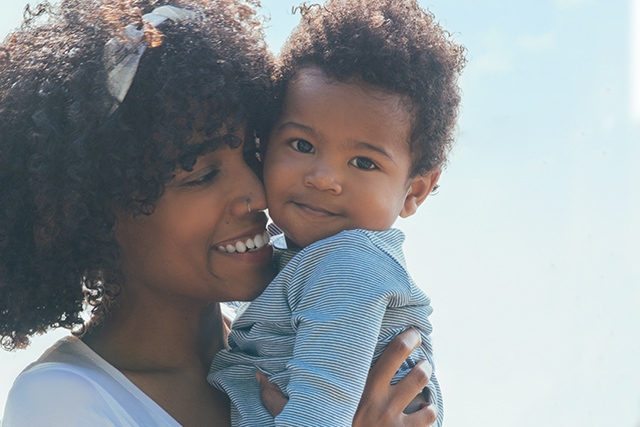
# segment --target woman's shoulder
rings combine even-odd
[[[33,426],[56,425],[87,425],[87,419],[96,420],[96,414],[90,412],[101,406],[106,406],[104,397],[95,380],[87,369],[67,363],[57,362],[38,361],[31,365],[17,377],[9,393],[6,405],[3,426],[17,426],[28,425]],[[101,413],[106,415],[103,409]]]
[[[73,395],[83,396],[94,395],[96,390],[96,384],[93,378],[83,368],[59,362],[45,362],[32,365],[20,374],[16,379],[9,393],[9,404],[13,400],[17,402],[27,402],[31,405],[44,402],[64,395],[68,396]]]
[[[72,425],[100,425],[129,426],[148,425],[179,426],[176,422],[123,375],[96,354],[80,340],[73,338],[69,338],[58,341],[35,362],[26,368],[16,379],[11,389],[7,400],[2,427],[18,426]]]

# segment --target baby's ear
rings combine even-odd
[[[412,180],[402,209],[399,216],[403,218],[407,218],[415,213],[420,205],[424,202],[430,193],[432,192],[438,181],[442,171],[440,168],[436,168],[422,174],[415,176]]]

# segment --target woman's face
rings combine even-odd
[[[200,157],[191,172],[178,171],[175,178],[166,185],[165,194],[157,201],[155,211],[149,216],[119,216],[116,238],[121,248],[121,257],[124,276],[123,293],[136,293],[145,298],[162,296],[210,301],[252,300],[261,293],[275,274],[271,263],[272,250],[270,245],[242,252],[225,250],[229,245],[241,247],[249,240],[264,234],[267,221],[266,215],[259,210],[267,208],[262,183],[246,163],[242,147],[233,149],[225,146]]]

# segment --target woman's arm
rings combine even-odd
[[[420,343],[420,335],[415,329],[409,329],[393,339],[375,364],[370,370],[360,402],[353,421],[353,427],[367,427],[371,426],[380,427],[426,427],[435,423],[437,417],[435,405],[429,405],[422,397],[421,392],[428,382],[431,375],[431,368],[429,364],[424,362],[420,363],[396,385],[391,386],[390,382],[397,369]],[[260,384],[262,402],[274,417],[280,413],[286,404],[287,400],[276,385],[270,383],[267,377],[258,372],[257,377]]]

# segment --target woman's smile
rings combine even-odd
[[[218,251],[224,253],[231,253],[229,254],[238,253],[253,252],[258,251],[268,246],[270,239],[269,233],[266,230],[251,237],[246,237],[239,239],[234,239],[230,241],[221,243],[216,246]]]
[[[199,157],[191,171],[176,172],[176,185],[168,185],[166,191],[152,215],[136,220],[122,218],[116,234],[123,251],[123,264],[131,286],[142,285],[154,289],[162,288],[167,295],[179,294],[204,301],[250,300],[260,294],[274,274],[271,262],[272,251],[266,230],[267,218],[263,210],[267,206],[261,182],[245,162],[242,148],[223,147]],[[213,179],[202,182],[198,179],[212,169],[218,171]],[[184,185],[195,180],[198,185]]]

